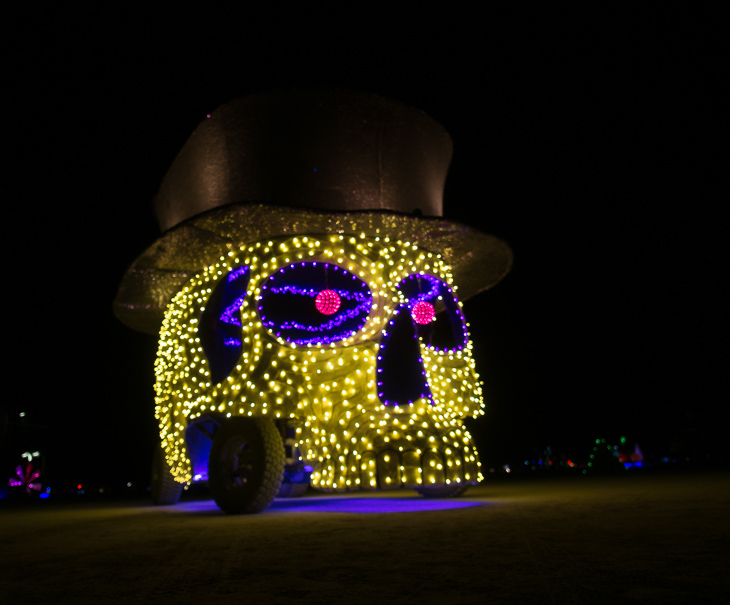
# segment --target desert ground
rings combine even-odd
[[[170,507],[153,507],[147,501],[81,502],[0,508],[0,603],[346,603],[350,604],[523,603],[730,603],[730,474],[725,472],[661,475],[635,472],[622,477],[510,478],[488,480],[457,500],[427,500],[408,490],[334,495],[311,492],[301,499],[277,499],[266,512],[248,517],[222,514],[210,499],[187,500]]]

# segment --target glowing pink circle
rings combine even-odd
[[[412,316],[416,323],[423,325],[428,324],[435,320],[435,313],[433,305],[425,301],[420,301],[415,304],[412,310]]]
[[[323,290],[316,295],[315,303],[317,310],[323,314],[328,315],[334,314],[340,307],[341,302],[338,294],[332,290]]]

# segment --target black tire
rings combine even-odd
[[[415,491],[426,498],[446,498],[461,497],[467,490],[469,485],[459,484],[455,484],[451,485],[446,485],[430,487],[426,486],[415,488]]]
[[[177,503],[180,499],[183,489],[183,484],[176,482],[171,473],[170,468],[165,458],[164,450],[161,445],[157,445],[153,456],[151,482],[151,494],[154,505],[172,505]]]
[[[214,436],[209,458],[208,481],[211,492],[216,503],[225,512],[233,514],[250,514],[262,511],[272,502],[280,488],[285,461],[285,456],[282,438],[273,421],[267,418],[247,417],[233,417],[223,423]]]
[[[277,495],[277,497],[283,498],[287,498],[302,497],[307,491],[309,484],[307,483],[282,483]]]

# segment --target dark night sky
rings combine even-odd
[[[445,192],[445,214],[504,238],[515,250],[514,270],[498,287],[465,303],[488,404],[486,416],[471,425],[488,467],[515,460],[547,445],[578,456],[595,437],[627,435],[653,454],[664,455],[679,443],[687,451],[717,450],[727,439],[719,422],[727,397],[718,353],[721,349],[719,285],[725,240],[718,207],[728,192],[715,190],[715,113],[721,74],[701,17],[666,6],[658,13],[603,14],[513,13],[392,16],[294,14],[227,19],[223,16],[136,22],[90,14],[93,28],[45,17],[18,26],[14,58],[6,74],[6,123],[12,155],[5,193],[6,291],[12,357],[3,406],[11,418],[26,410],[28,422],[46,425],[47,472],[61,481],[146,480],[155,430],[152,396],[155,338],[134,333],[113,318],[111,304],[124,269],[159,233],[150,205],[161,179],[187,137],[208,112],[232,98],[276,88],[332,86],[382,94],[426,111],[450,131],[456,148]]]

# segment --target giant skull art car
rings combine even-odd
[[[512,254],[503,241],[456,223],[382,208],[384,185],[377,180],[359,208],[312,209],[312,200],[302,209],[264,203],[210,203],[210,166],[225,166],[227,189],[246,189],[229,176],[230,157],[249,157],[231,152],[236,129],[250,138],[254,129],[226,125],[226,162],[210,162],[211,128],[190,140],[205,151],[205,163],[184,150],[176,161],[178,166],[203,166],[206,180],[191,182],[192,169],[167,174],[176,184],[160,191],[175,215],[168,230],[128,271],[114,306],[118,317],[134,328],[151,333],[161,323],[155,371],[155,411],[161,438],[153,463],[152,494],[157,504],[173,504],[186,484],[206,481],[220,509],[234,514],[264,510],[276,496],[300,496],[308,486],[327,491],[370,490],[409,487],[426,496],[457,496],[482,479],[478,454],[462,419],[483,413],[482,387],[472,356],[472,345],[460,298],[459,275],[470,295],[497,283],[509,269]],[[307,107],[307,124],[318,118],[321,105],[330,103],[330,112],[364,105],[371,124],[383,116],[415,119],[419,129],[430,128],[443,148],[443,129],[425,116],[387,100],[373,114],[371,97],[330,95],[296,100]],[[356,179],[350,163],[337,177],[362,185],[369,159],[358,156]],[[424,178],[436,178],[434,212],[438,217],[443,176],[431,169]],[[382,165],[384,144],[382,123],[377,126],[377,167]],[[242,107],[249,116],[261,107],[260,100]],[[348,122],[348,136],[364,122],[359,117]],[[340,117],[327,136],[343,129]],[[378,194],[380,208],[367,207]],[[180,217],[179,206],[189,206]]]
[[[408,486],[418,489],[438,487],[440,493],[455,492],[480,480],[478,455],[460,419],[482,413],[481,387],[474,368],[466,324],[446,264],[437,256],[408,243],[353,236],[304,236],[259,242],[228,255],[191,280],[171,302],[163,325],[157,362],[156,409],[166,461],[176,482],[187,482],[206,474],[217,492],[218,483],[229,484],[216,497],[224,509],[237,508],[228,495],[252,479],[243,457],[251,456],[244,436],[225,434],[231,443],[211,444],[185,435],[210,432],[210,425],[221,426],[231,417],[258,417],[293,429],[300,456],[311,468],[311,485],[324,490],[370,489]],[[273,499],[279,488],[277,467],[258,505]],[[285,450],[274,436],[271,448]]]

